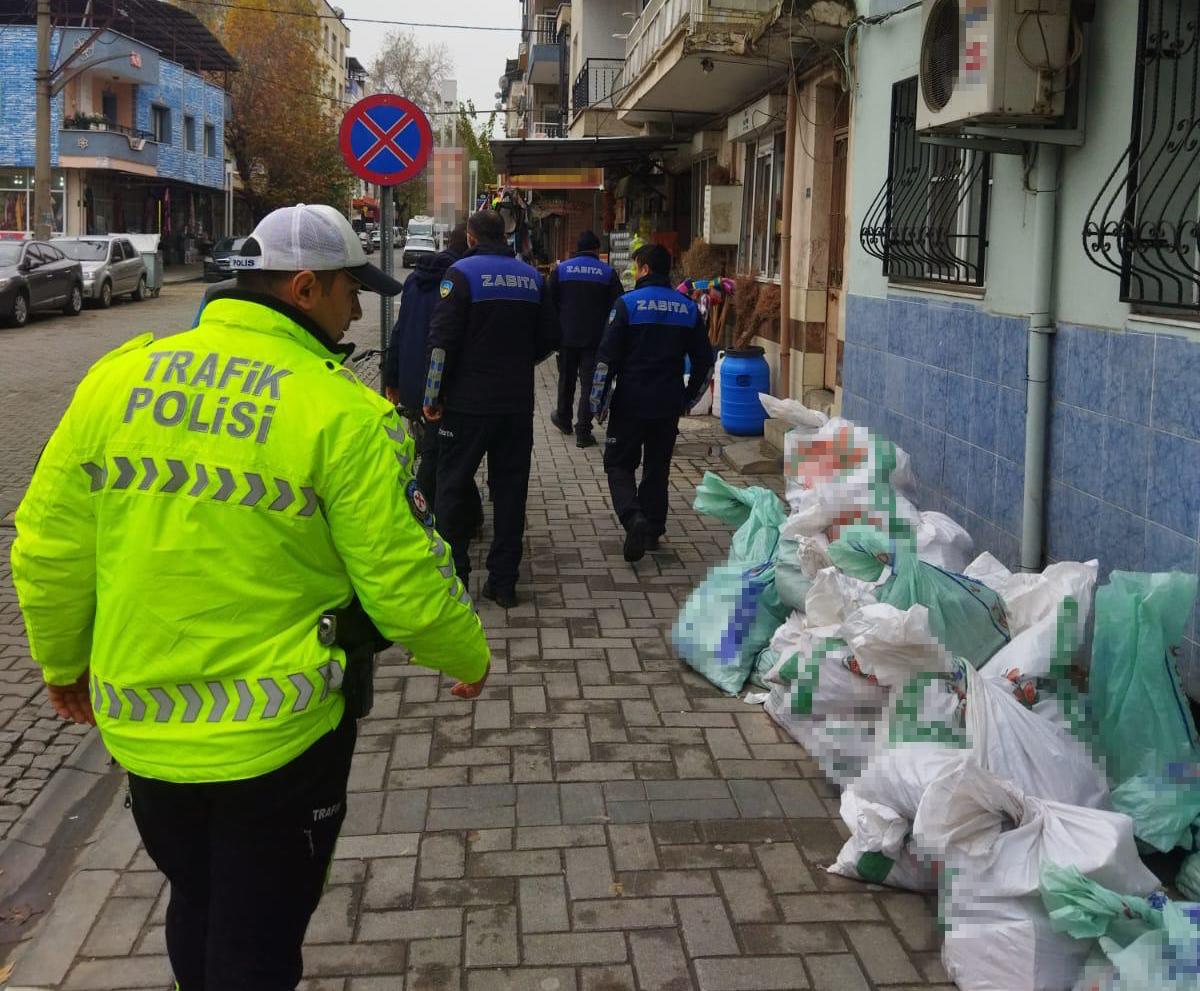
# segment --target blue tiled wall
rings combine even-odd
[[[151,131],[152,104],[168,106],[171,112],[172,141],[170,145],[160,145],[158,171],[160,176],[215,188],[224,188],[223,146],[224,136],[224,91],[174,63],[162,60],[159,85],[138,87],[137,97],[137,127]],[[196,136],[195,151],[185,151],[184,115],[195,117]],[[204,124],[214,125],[216,132],[216,157],[207,157],[204,152]]]
[[[1200,343],[1174,336],[1061,325],[1053,341],[1046,536],[1047,556],[1057,560],[1100,559],[1102,582],[1112,569],[1200,571]],[[843,414],[887,435],[911,453],[918,480],[920,508],[943,510],[971,531],[979,550],[989,550],[1011,568],[1018,564],[1024,469],[1026,319],[989,313],[973,305],[907,296],[877,298],[852,295],[847,298]],[[1196,647],[1197,617],[1193,615],[1183,667],[1192,695],[1200,695],[1200,650]]]
[[[159,146],[159,170],[161,176],[219,189],[225,184],[223,163],[225,104],[224,91],[172,62],[160,58],[160,78],[158,86],[138,86],[136,119],[138,128],[150,130],[150,105],[155,102],[169,106],[172,112],[172,144]],[[36,59],[36,32],[33,27],[10,26],[3,29],[3,38],[0,44],[0,166],[34,167],[35,97],[33,75]],[[62,95],[54,99],[51,135],[53,166],[58,165],[58,140],[62,109]],[[185,152],[183,133],[184,113],[195,116],[197,124],[196,152]],[[203,127],[206,122],[215,126],[217,156],[209,157],[204,154]],[[53,36],[52,46],[57,49],[57,36]]]
[[[33,74],[36,63],[36,29],[31,26],[8,26],[3,28],[3,38],[0,42],[0,165],[30,168],[35,166],[35,141],[36,97]],[[54,168],[58,163],[58,137],[62,111],[62,95],[52,100],[51,159]],[[57,57],[58,38],[56,34],[52,36],[52,60]]]
[[[987,549],[1012,568],[1017,562],[1024,452],[1024,420],[1025,320],[984,313],[971,306],[900,297],[882,299],[852,295],[848,298],[843,376],[844,414],[889,436],[910,453],[918,480],[920,508],[943,510],[969,529],[981,550]]]

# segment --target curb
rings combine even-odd
[[[103,784],[115,785],[120,778],[110,772],[110,761],[98,732],[94,731],[84,738],[14,825],[8,836],[0,844],[0,905],[13,902],[51,855],[78,845],[80,832],[86,828],[85,839],[100,818],[82,807]]]

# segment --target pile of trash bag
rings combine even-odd
[[[874,884],[938,894],[946,930],[942,962],[963,991],[1130,991],[1143,988],[1200,989],[1200,905],[1168,902],[1141,857],[1154,851],[1191,850],[1175,882],[1186,897],[1200,901],[1200,741],[1175,665],[1197,594],[1196,575],[1114,573],[1100,586],[1098,562],[1054,562],[1039,574],[1013,573],[988,552],[975,556],[971,535],[948,516],[918,509],[911,460],[901,448],[849,420],[828,418],[791,401],[769,411],[794,423],[785,440],[784,502],[765,488],[737,489],[708,474],[697,493],[696,508],[736,527],[728,559],[693,592],[676,622],[674,643],[686,662],[729,694],[751,685],[763,691],[750,695],[841,789],[840,814],[850,834],[829,872]]]

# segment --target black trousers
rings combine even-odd
[[[436,512],[438,456],[438,424],[425,424],[420,444],[417,450],[418,460],[416,480],[421,491],[425,495],[431,511]],[[476,522],[474,533],[483,524],[483,509],[481,496],[472,479],[473,495],[469,494],[472,503],[473,517]]]
[[[559,372],[557,414],[559,419],[566,424],[574,422],[576,434],[580,435],[591,433],[593,420],[590,404],[590,393],[595,370],[596,351],[593,347],[588,349],[564,347],[559,350]],[[577,381],[580,389],[577,410],[573,411]]]
[[[338,834],[346,813],[346,788],[356,736],[356,721],[346,717],[339,726],[285,766],[262,776],[241,781],[193,784],[169,783],[128,774],[133,815],[147,851],[171,885],[165,928],[168,953],[180,991],[294,991],[303,974],[301,948],[308,923],[321,897]]]
[[[648,519],[650,536],[657,537],[665,533],[668,502],[668,484],[672,454],[678,430],[678,417],[646,419],[612,411],[607,428],[604,461],[613,507],[623,526],[627,527],[639,512]],[[636,482],[636,474],[640,463],[642,470],[641,483]]]
[[[473,479],[485,455],[488,459],[489,485],[494,512],[494,533],[486,564],[494,587],[515,588],[522,556],[526,506],[533,441],[533,413],[507,414],[468,414],[447,410],[439,429],[437,487],[439,532],[450,543],[458,576],[466,583],[471,570],[469,547],[474,532],[479,495]]]

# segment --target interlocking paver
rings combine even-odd
[[[664,991],[796,988],[924,987],[947,983],[937,956],[933,907],[926,897],[875,890],[823,872],[843,842],[835,790],[819,775],[812,761],[761,712],[723,695],[673,658],[668,630],[705,568],[723,559],[729,527],[696,516],[689,503],[703,471],[721,468],[707,451],[713,423],[684,422],[671,493],[673,518],[664,547],[634,567],[625,564],[597,451],[579,451],[546,424],[553,363],[541,369],[522,606],[507,612],[477,598],[495,659],[483,700],[473,704],[449,696],[449,682],[390,651],[380,660],[375,713],[361,724],[347,819],[325,897],[309,931],[304,991]],[[167,893],[123,809],[115,807],[117,832],[84,854],[117,879],[108,898],[97,898],[58,951],[67,988],[168,986],[163,930]],[[0,838],[55,774],[65,753],[85,735],[52,719],[29,661],[7,569],[12,530],[0,527],[0,786]],[[10,332],[0,335],[0,388],[30,403],[16,427],[0,437],[0,511],[20,494],[41,443],[70,393],[66,383],[32,388],[11,370],[28,362],[5,362]],[[142,327],[110,328],[72,348],[58,338],[47,368],[73,375],[102,349]],[[369,346],[378,338],[373,319],[356,326],[351,336]],[[485,575],[478,544],[472,593]],[[177,306],[190,317],[195,290]]]

